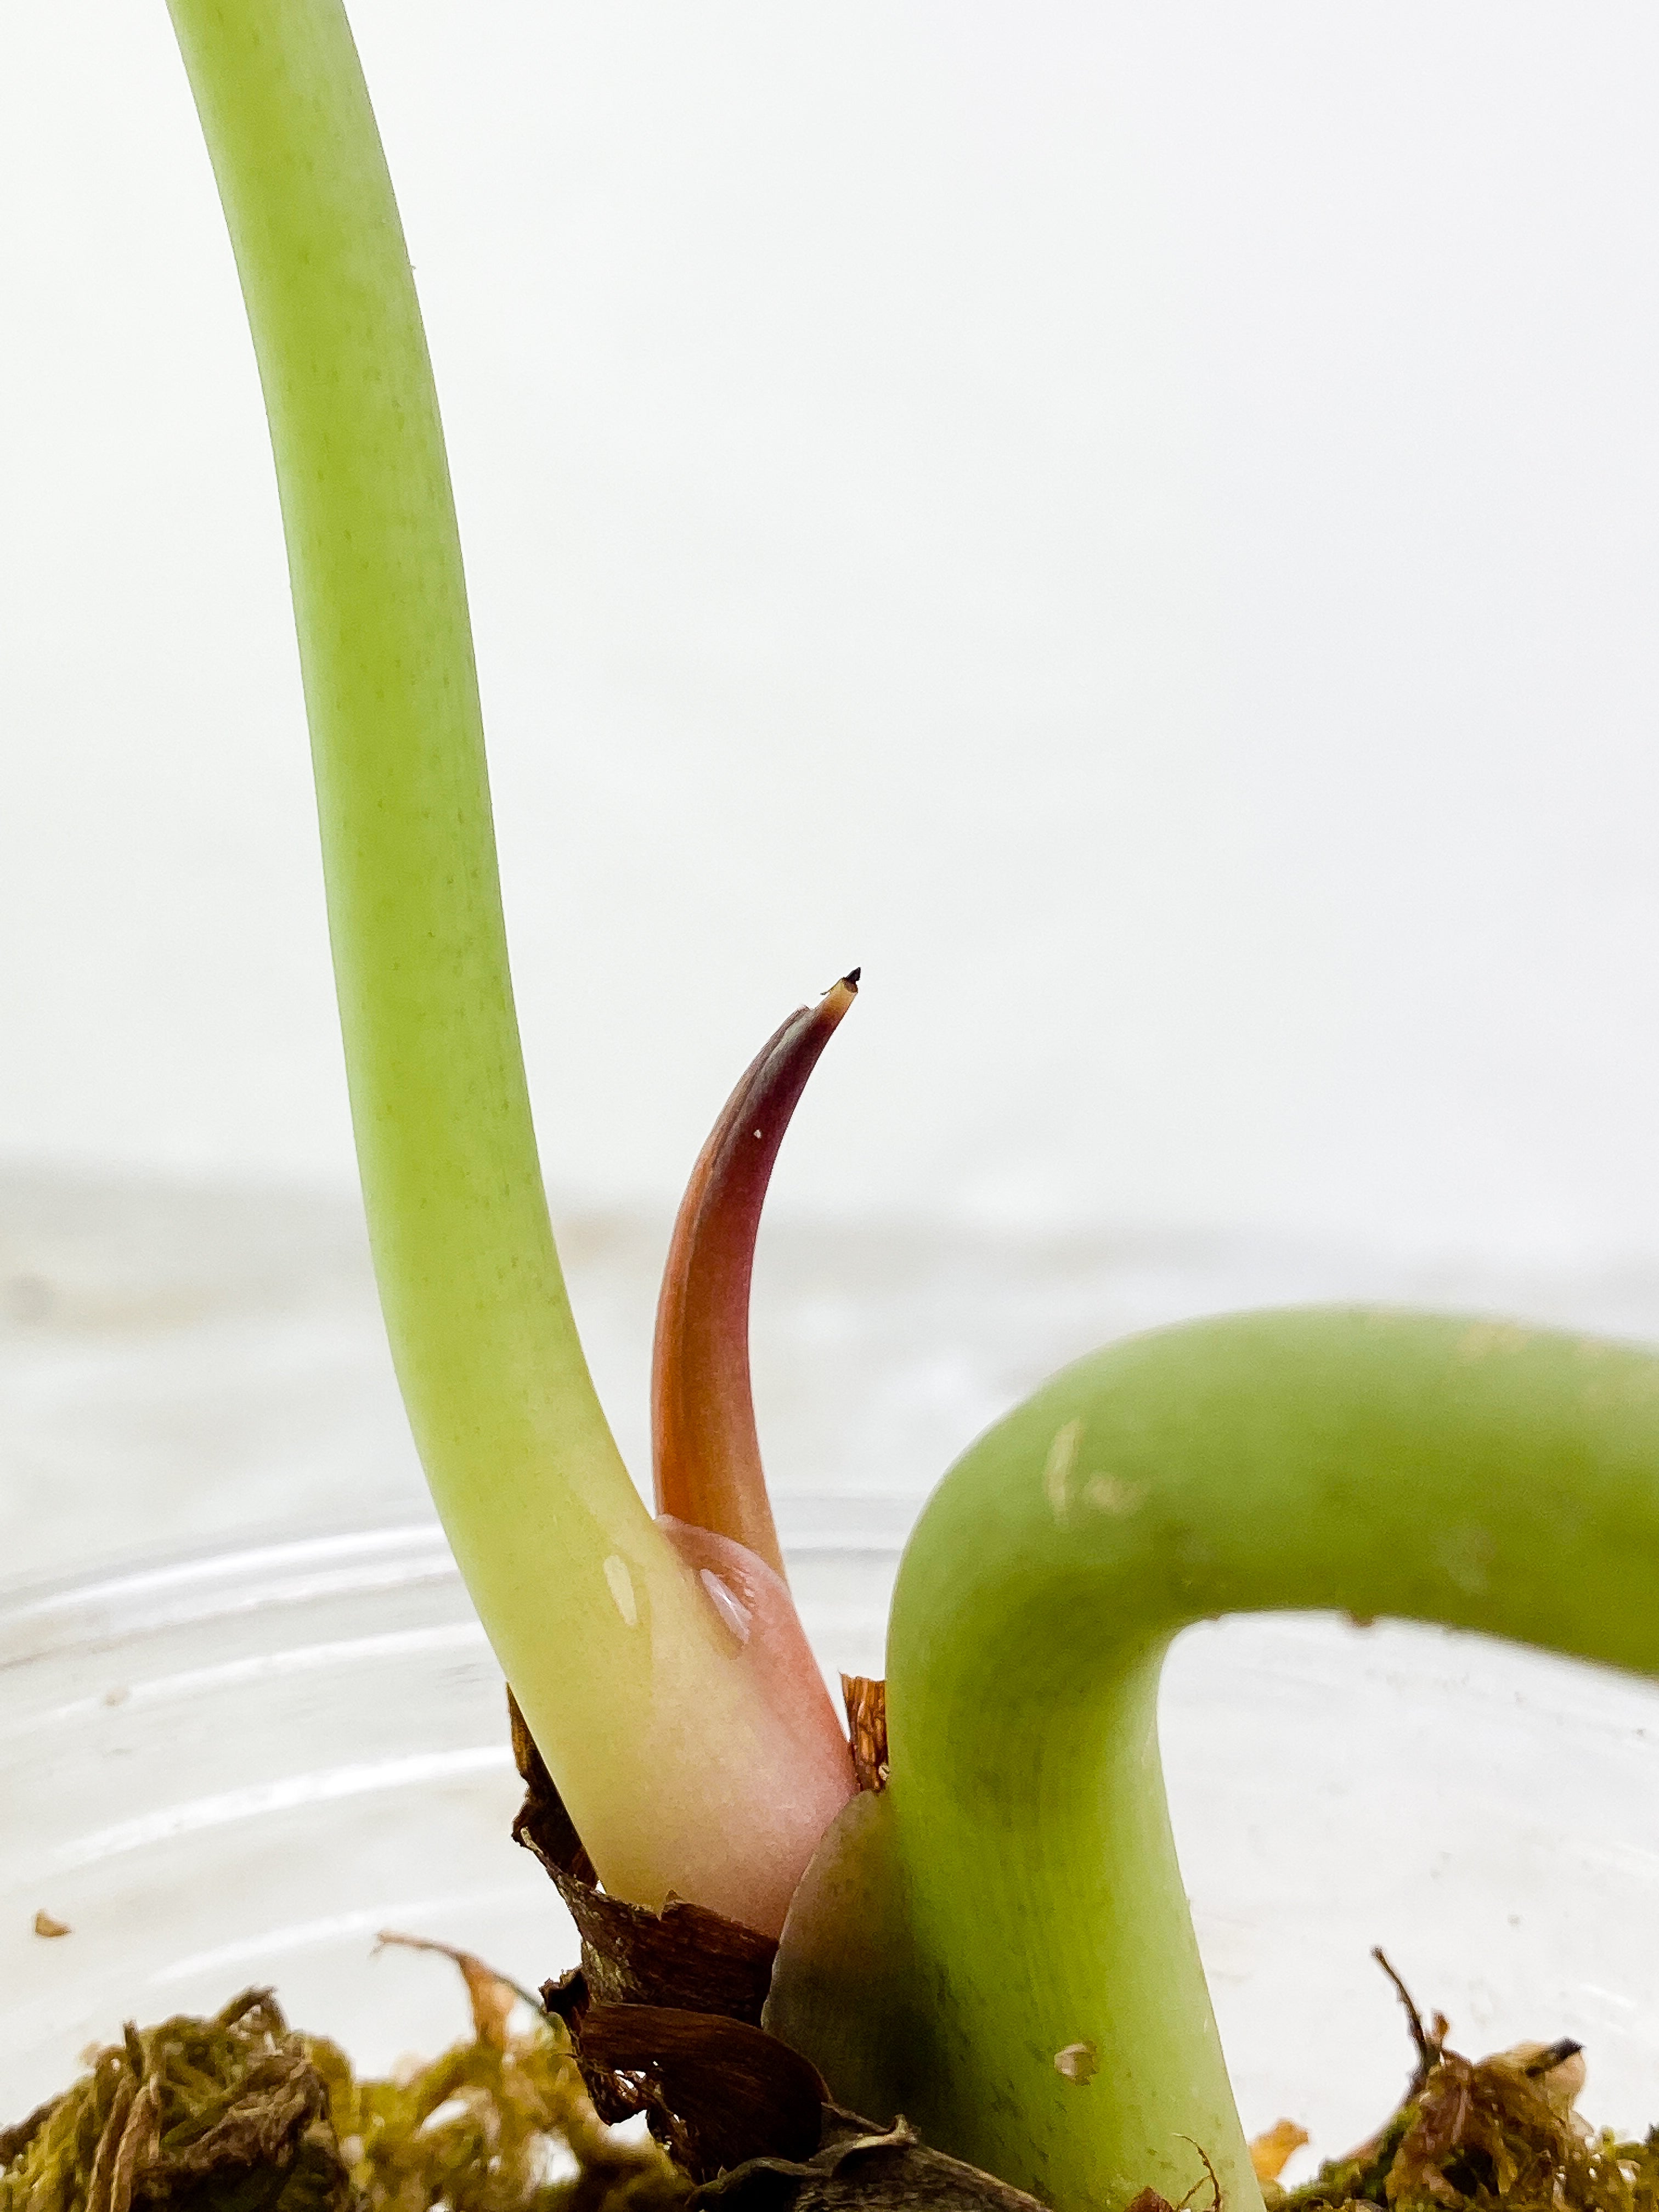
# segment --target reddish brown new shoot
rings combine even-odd
[[[856,994],[859,970],[854,969],[812,1006],[799,1009],[773,1035],[733,1090],[696,1162],[674,1227],[658,1310],[653,1364],[652,1415],[655,1497],[658,1512],[740,1543],[781,1577],[785,1571],[765,1484],[753,1409],[749,1348],[749,1311],[755,1243],[761,1212],[781,1142],[813,1066]]]

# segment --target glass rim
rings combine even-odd
[[[95,1561],[83,1568],[0,1578],[0,1674],[43,1658],[108,1648],[138,1636],[251,1612],[461,1578],[436,1515],[404,1512],[379,1520],[357,1516],[336,1526],[256,1528]],[[890,1561],[895,1559],[921,1500],[848,1493],[775,1500],[785,1552],[799,1559]]]

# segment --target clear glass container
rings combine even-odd
[[[229,1550],[0,1594],[0,2068],[12,2118],[72,2077],[82,2049],[131,2018],[211,2008],[248,1983],[273,1984],[295,2022],[334,2034],[371,2069],[452,2040],[465,2018],[458,1984],[443,1962],[374,1945],[386,1927],[465,1946],[528,1984],[572,1962],[574,1935],[548,1882],[507,1834],[519,1792],[507,1747],[501,1680],[436,1527],[425,1522]],[[1380,1942],[1427,2008],[1450,2014],[1456,2045],[1474,2054],[1529,2036],[1576,2035],[1588,2048],[1589,2115],[1633,2129],[1659,2118],[1659,1695],[1650,1686],[1461,1637],[1311,1618],[1226,1621],[1183,1638],[1167,1669],[1163,1719],[1173,1815],[1246,2124],[1297,2118],[1328,2154],[1361,2137],[1392,2104],[1408,2062],[1399,2008],[1368,1954]],[[875,1674],[901,1531],[897,1506],[842,1499],[793,1504],[785,1533],[803,1611],[826,1666]],[[33,1932],[37,1911],[72,1930],[52,1939]]]

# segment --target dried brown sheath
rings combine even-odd
[[[655,1497],[658,1511],[742,1543],[781,1577],[785,1571],[765,1486],[752,1404],[749,1348],[749,1309],[755,1242],[763,1201],[781,1139],[811,1072],[856,994],[859,970],[854,969],[811,1007],[798,1010],[775,1034],[740,1079],[699,1156],[675,1224],[659,1303],[653,1361],[652,1412]]]

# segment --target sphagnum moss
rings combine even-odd
[[[176,2015],[90,2055],[89,2069],[62,2095],[0,2135],[0,2212],[423,2212],[440,2203],[456,2212],[676,2212],[692,2186],[653,2143],[626,2142],[600,2125],[585,2093],[562,2027],[477,1960],[457,1952],[471,1997],[473,2034],[433,2061],[392,2079],[360,2078],[333,2042],[290,2028],[270,1990],[246,1990],[210,2018]]]

